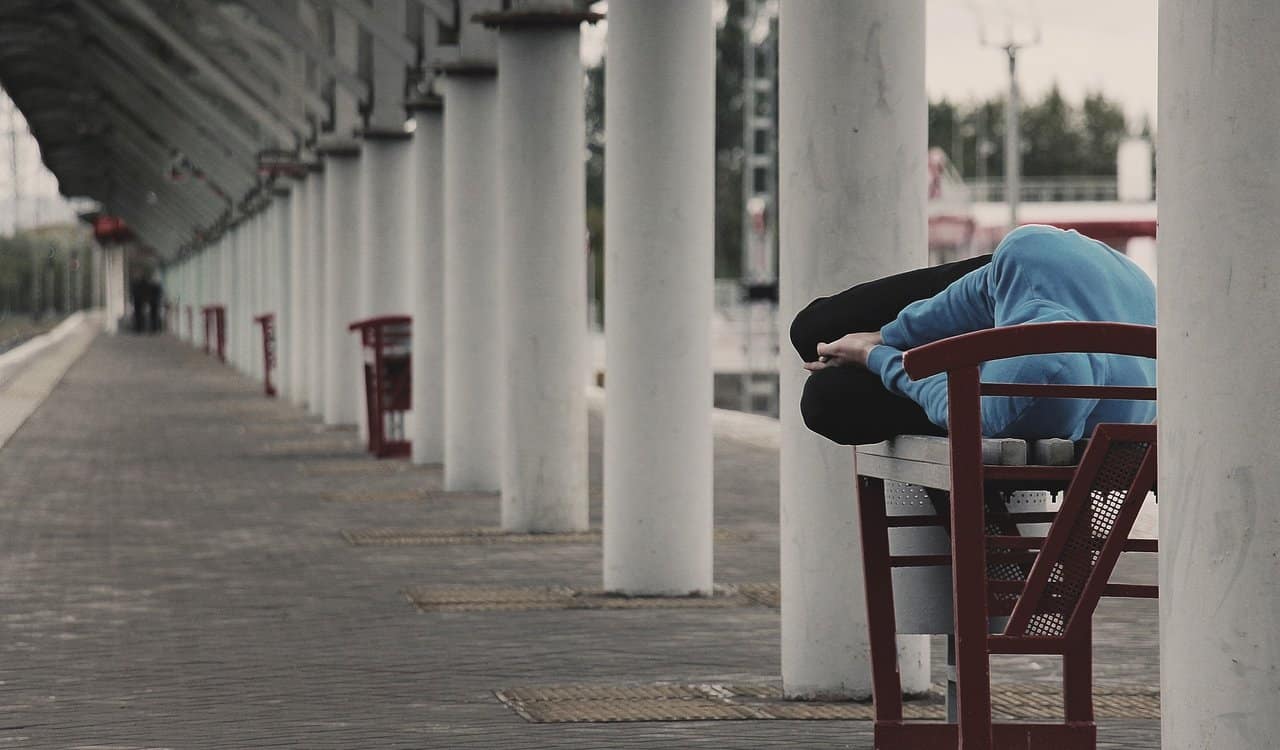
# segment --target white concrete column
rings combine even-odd
[[[606,174],[606,423],[604,453],[604,588],[639,594],[679,594],[710,591],[713,585],[711,320],[714,294],[714,28],[710,0],[616,0],[610,4],[609,59],[606,70],[608,163]]]
[[[125,313],[125,304],[127,287],[125,277],[125,248],[121,245],[116,244],[102,248],[102,260],[104,280],[104,303],[106,315],[105,330],[113,334],[119,332],[119,320]]]
[[[232,367],[239,368],[239,337],[236,322],[238,318],[244,286],[241,280],[241,248],[244,243],[245,227],[243,221],[230,229],[227,250],[228,257],[223,280],[225,314],[224,318],[225,354],[227,361]]]
[[[499,286],[498,241],[495,213],[497,194],[496,82],[493,69],[450,70],[444,80],[445,99],[444,132],[444,253],[445,407],[444,484],[446,490],[498,491],[501,485],[502,380],[500,370],[506,361],[499,331],[498,302],[495,293]]]
[[[443,216],[444,125],[440,99],[432,98],[411,103],[410,107],[415,126],[412,144],[410,173],[412,186],[408,196],[413,223],[409,240],[411,280],[410,300],[413,320],[412,367],[413,386],[412,461],[416,464],[438,464],[444,461],[444,390],[443,373],[444,357]]]
[[[1162,747],[1178,750],[1241,750],[1275,746],[1280,728],[1280,507],[1274,496],[1280,484],[1280,466],[1270,439],[1280,421],[1280,331],[1273,323],[1279,318],[1280,176],[1273,159],[1280,151],[1280,101],[1274,93],[1280,77],[1280,5],[1262,0],[1165,0],[1160,7],[1158,196],[1160,204],[1158,260],[1159,379],[1160,597]]]
[[[252,241],[249,274],[250,303],[242,322],[246,332],[246,359],[250,375],[257,381],[261,381],[263,376],[263,362],[260,327],[252,319],[266,311],[268,304],[266,294],[268,284],[267,271],[270,249],[270,227],[272,219],[272,204],[268,203],[256,214],[253,221]]]
[[[258,336],[252,319],[260,310],[262,258],[264,251],[262,230],[267,209],[262,208],[252,217],[248,225],[245,267],[242,271],[241,280],[245,287],[245,302],[242,316],[237,322],[242,328],[244,339],[241,350],[246,374],[255,381],[260,380],[257,364]]]
[[[305,317],[310,295],[309,277],[312,258],[309,236],[310,223],[307,214],[310,199],[309,194],[312,180],[305,176],[294,181],[291,200],[289,221],[290,235],[287,251],[289,269],[285,293],[288,301],[289,315],[288,337],[288,365],[284,382],[288,383],[284,393],[290,402],[298,406],[304,406],[308,399],[306,361],[312,341],[307,338]]]
[[[220,305],[225,308],[224,334],[225,338],[224,354],[230,365],[231,345],[231,316],[233,312],[233,305],[235,246],[237,242],[238,228],[234,226],[229,229],[224,237],[223,246],[220,252],[221,259],[218,282],[218,294],[214,304]],[[210,341],[210,352],[216,355],[216,337]]]
[[[225,322],[225,352],[229,363],[237,369],[243,371],[241,352],[241,337],[238,322],[242,312],[246,287],[243,279],[244,273],[244,247],[247,241],[246,219],[232,228],[228,250],[229,260],[226,274],[224,278],[226,302]]]
[[[497,97],[499,270],[500,284],[497,299],[505,359],[499,367],[505,412],[503,432],[501,526],[508,531],[549,532],[584,530],[588,527],[586,379],[586,306],[583,76],[579,50],[581,13],[561,12],[559,23],[530,26],[519,11],[490,17],[499,28]]]
[[[317,242],[321,297],[316,340],[321,351],[317,369],[322,371],[319,398],[325,424],[356,424],[360,409],[356,397],[357,382],[362,370],[353,336],[346,329],[355,316],[358,290],[356,273],[359,236],[359,144],[354,137],[360,118],[360,103],[353,94],[342,86],[335,86],[332,95],[332,128],[321,135],[316,150],[325,156],[323,186],[317,197],[317,217],[323,241]],[[361,32],[354,16],[336,10],[332,15],[331,42],[335,60],[353,69],[361,68]]]
[[[241,251],[241,264],[238,282],[242,287],[241,310],[236,321],[239,339],[240,370],[255,380],[260,376],[257,372],[255,355],[257,337],[254,335],[252,317],[257,314],[261,278],[260,265],[263,248],[261,240],[264,211],[260,210],[249,219],[246,226]]]
[[[374,35],[368,57],[372,100],[365,109],[360,172],[359,204],[361,216],[356,283],[356,319],[387,315],[407,315],[411,312],[408,297],[411,272],[408,265],[409,209],[411,135],[405,128],[406,65],[403,59],[382,39]],[[406,0],[381,0],[373,5],[374,18],[388,28],[403,24],[406,17]],[[366,390],[362,373],[354,395],[358,405],[358,421],[361,438],[367,441],[369,431]]]
[[[366,131],[362,140],[359,173],[359,208],[360,214],[357,270],[354,291],[357,298],[352,320],[388,315],[410,315],[409,288],[411,277],[408,255],[411,218],[407,196],[410,188],[412,143],[410,134],[401,129],[397,131]],[[365,387],[362,373],[352,393],[358,404],[358,421],[362,438],[367,439],[368,431]],[[352,356],[363,357],[357,345]],[[352,343],[359,337],[349,332]]]
[[[291,352],[295,342],[292,332],[291,280],[293,276],[291,250],[293,207],[296,196],[289,190],[278,190],[274,206],[272,254],[270,270],[271,282],[269,293],[271,311],[275,316],[275,371],[272,378],[281,397],[288,399],[293,398],[292,365]]]
[[[308,342],[305,364],[307,381],[306,386],[308,411],[315,416],[323,416],[325,384],[328,378],[325,366],[325,339],[323,335],[327,304],[325,285],[329,241],[326,232],[325,209],[326,181],[323,162],[317,161],[307,179],[309,186],[307,193],[307,234],[309,260],[307,264],[305,322],[302,330]]]
[[[253,357],[255,376],[260,381],[265,377],[265,360],[262,342],[261,326],[253,322],[252,318],[262,314],[274,311],[272,288],[275,282],[276,271],[274,264],[276,237],[276,217],[281,198],[275,197],[263,211],[260,226],[261,245],[257,265],[259,269],[256,310],[251,313],[249,323],[252,329]]]
[[[832,294],[854,284],[927,264],[926,171],[925,0],[814,0],[780,4],[780,214],[781,218],[780,341],[788,342],[792,317],[815,297]],[[780,365],[782,414],[781,497],[782,672],[784,691],[791,697],[845,696],[862,698],[870,695],[870,670],[852,451],[807,431],[798,409],[806,374],[788,345]],[[926,635],[900,638],[900,662],[904,691],[921,691],[929,686],[929,655]]]
[[[202,349],[204,340],[203,313],[203,308],[212,303],[215,279],[217,275],[217,259],[218,249],[221,243],[220,237],[203,250],[200,257],[200,290],[197,304],[193,306],[193,345]]]
[[[359,344],[346,327],[358,317],[356,305],[357,251],[360,235],[359,174],[360,152],[355,141],[325,149],[324,225],[325,229],[324,314],[320,338],[323,343],[325,377],[323,403],[324,423],[331,425],[355,425],[362,402],[357,401],[359,379],[362,375]]]
[[[91,308],[103,308],[105,304],[104,300],[103,275],[104,257],[105,249],[95,242],[89,254],[89,262],[91,278]]]

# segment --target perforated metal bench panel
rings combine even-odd
[[[859,474],[885,479],[886,514],[891,517],[934,513],[934,507],[924,488],[950,489],[950,443],[946,437],[907,435],[880,443],[857,447],[857,470]],[[892,572],[898,633],[952,633],[951,566],[930,567],[895,568]],[[1020,466],[1028,464],[1028,456],[1035,465],[1073,465],[1077,459],[1077,445],[1063,438],[1033,441],[1005,438],[983,440],[983,462],[989,465]],[[890,543],[892,555],[949,554],[950,539],[942,527],[891,528]],[[1053,494],[1046,492],[1013,492],[1008,499],[1011,509],[1041,511],[1056,510]]]

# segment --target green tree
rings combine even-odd
[[[587,69],[585,85],[586,139],[588,152],[586,167],[586,216],[592,287],[597,305],[597,323],[603,323],[604,275],[604,241],[605,237],[604,214],[605,124],[605,63],[603,58],[600,63]]]
[[[1119,144],[1129,131],[1122,106],[1097,92],[1088,94],[1079,108],[1063,97],[1059,88],[1055,85],[1040,99],[1024,103],[1020,120],[1023,174],[1032,177],[1051,177],[1073,175],[1109,176],[1115,174],[1115,158]],[[929,103],[929,146],[942,148],[966,179],[983,176],[996,178],[1004,175],[1005,98],[996,98],[959,105],[944,98]]]
[[[721,278],[736,278],[741,276],[743,207],[743,166],[745,162],[743,104],[744,73],[743,64],[745,33],[743,26],[746,8],[743,0],[728,0],[724,21],[716,34],[715,131],[716,173],[715,182],[715,275]]]
[[[1116,169],[1115,157],[1121,141],[1129,132],[1123,108],[1117,103],[1109,100],[1101,92],[1092,92],[1085,96],[1082,109],[1083,147],[1082,160],[1085,165],[1085,174],[1104,175],[1114,174]],[[1149,126],[1145,137],[1150,137]]]
[[[1051,177],[1082,174],[1084,165],[1082,161],[1084,140],[1077,111],[1063,97],[1055,83],[1040,101],[1025,108],[1022,113],[1020,132],[1023,141],[1022,166],[1023,174],[1030,177]],[[1115,155],[1113,150],[1110,158],[1114,161]]]

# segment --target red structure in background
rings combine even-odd
[[[1156,477],[1156,428],[1154,424],[1102,424],[1097,427],[1076,466],[996,466],[983,464],[980,398],[1013,396],[1155,400],[1156,388],[990,383],[981,383],[979,365],[994,359],[1060,352],[1096,352],[1156,358],[1156,328],[1112,323],[1049,323],[990,329],[942,340],[907,352],[903,365],[913,380],[945,372],[948,378],[950,487],[948,505],[929,515],[886,516],[884,478],[858,474],[858,485],[875,703],[875,746],[881,750],[957,749],[1010,750],[1094,750],[1097,732],[1092,701],[1092,616],[1101,596],[1155,598],[1157,587],[1108,583],[1121,552],[1157,552],[1157,542],[1127,538]],[[952,566],[958,712],[957,723],[905,722],[897,660],[893,567]],[[991,654],[1041,654],[1062,656],[1065,723],[992,723],[990,660]],[[950,532],[950,555],[892,555],[889,528],[939,526]],[[1024,489],[1066,490],[1057,513],[1009,512],[999,493]],[[1021,536],[1018,523],[1051,523],[1045,537]],[[1000,632],[992,633],[993,618],[1008,618]]]
[[[225,363],[225,307],[221,305],[209,305],[202,308],[204,328],[204,353],[210,354],[212,345],[216,344],[216,355],[221,362]]]
[[[99,214],[92,219],[94,238],[101,244],[117,243],[131,241],[134,237],[132,231],[124,221],[119,217],[107,214]]]
[[[364,351],[364,363],[366,402],[369,429],[368,450],[379,458],[409,456],[411,445],[405,434],[404,415],[411,407],[411,318],[407,316],[383,316],[355,322],[349,325],[349,331],[359,332]]]
[[[274,397],[278,394],[272,380],[272,373],[276,365],[276,350],[275,317],[274,313],[268,313],[254,317],[254,321],[261,326],[263,337],[263,356],[264,392],[267,397]]]

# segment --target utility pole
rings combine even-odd
[[[1040,40],[1039,24],[1035,22],[1033,39],[1029,42],[1017,41],[1011,22],[1007,27],[1005,41],[995,44],[987,44],[983,20],[979,14],[978,20],[980,43],[984,46],[997,48],[1005,53],[1008,61],[1009,85],[1005,113],[1005,198],[1009,208],[1009,230],[1018,226],[1021,166],[1020,141],[1020,105],[1017,81],[1017,59],[1019,51],[1037,45]]]
[[[1020,181],[1021,164],[1020,145],[1020,108],[1016,74],[1018,45],[1011,41],[1002,47],[1007,54],[1009,69],[1009,86],[1005,116],[1006,121],[1005,156],[1005,185],[1006,199],[1009,209],[1009,225],[1010,231],[1019,225]]]

